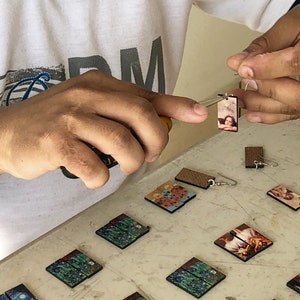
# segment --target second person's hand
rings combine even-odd
[[[227,63],[230,68],[238,73],[244,80],[245,84],[252,88],[252,91],[238,90],[232,92],[239,97],[240,106],[247,110],[246,118],[252,122],[259,122],[271,124],[300,118],[300,82],[291,76],[300,75],[300,5],[298,5],[281,18],[271,29],[261,36],[256,39],[241,53],[234,55],[228,59]]]

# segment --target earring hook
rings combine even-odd
[[[263,161],[254,160],[254,164],[256,169],[260,167],[265,166],[277,167],[279,165],[276,161],[269,159],[267,159],[263,157],[260,154],[259,156],[265,161]],[[268,162],[263,162],[266,161]]]
[[[230,181],[232,182],[219,181],[218,183],[217,181],[213,179],[209,179],[208,182],[209,182],[211,186],[222,186],[224,185],[233,186],[237,185],[237,181],[224,175],[220,173],[216,173],[219,175],[224,178],[225,178]]]

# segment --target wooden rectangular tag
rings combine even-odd
[[[205,189],[207,189],[211,184],[209,181],[209,179],[215,180],[215,177],[210,175],[209,175],[196,171],[186,168],[184,168],[176,175],[175,180],[177,180],[186,183]]]
[[[253,147],[245,147],[245,167],[248,168],[262,168],[265,166],[262,164],[264,161],[263,156],[264,158],[263,151],[263,147],[259,146],[255,146]]]

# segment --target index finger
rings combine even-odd
[[[81,79],[85,85],[93,89],[102,91],[103,89],[127,94],[128,95],[134,95],[141,99],[144,99],[148,101],[152,104],[159,115],[176,119],[184,122],[199,123],[204,121],[207,117],[208,113],[206,108],[190,98],[157,93],[132,83],[123,81],[109,75],[93,70],[81,75]]]
[[[291,47],[281,50],[269,53],[258,54],[254,56],[248,56],[240,65],[237,70],[237,71],[242,78],[255,79],[273,79],[283,77],[298,75],[300,74],[300,42],[296,47]]]
[[[271,29],[256,39],[241,53],[232,56],[228,58],[227,63],[230,68],[238,72],[240,76],[246,78],[269,79],[289,75],[295,75],[299,74],[299,47],[298,43],[299,39],[300,6],[290,11],[277,21]],[[265,69],[268,65],[270,68]]]

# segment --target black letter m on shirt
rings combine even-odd
[[[163,57],[162,44],[161,37],[153,41],[152,46],[148,70],[145,82],[143,76],[141,66],[137,49],[133,48],[121,50],[121,62],[122,80],[130,82],[134,82],[138,85],[143,87],[149,90],[153,90],[153,86],[155,77],[155,71],[157,71],[158,89],[158,93],[165,93],[165,81],[164,64]],[[132,75],[134,76],[134,80],[132,80]]]

